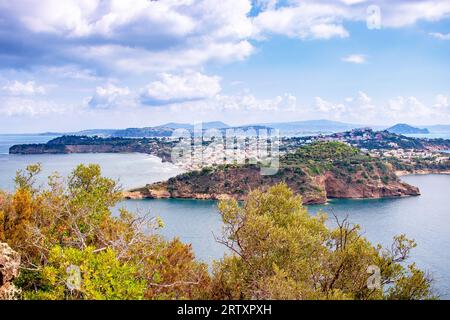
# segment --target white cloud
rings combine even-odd
[[[409,1],[403,0],[405,1],[378,1],[381,7],[382,21],[383,26],[390,27],[402,27],[415,24],[420,21],[434,22],[450,17],[450,0],[427,0]]]
[[[171,112],[175,114],[180,113],[186,113],[200,115],[204,118],[212,115],[216,115],[216,119],[227,117],[231,117],[235,119],[239,119],[239,122],[254,122],[256,118],[263,119],[267,121],[273,120],[274,116],[292,115],[297,109],[297,101],[296,97],[290,94],[285,94],[271,98],[261,99],[248,92],[232,95],[223,95],[219,94],[214,97],[209,99],[175,104],[170,107]]]
[[[59,104],[51,101],[40,99],[21,97],[2,97],[0,107],[0,114],[6,116],[39,116],[53,114],[61,114],[66,113],[70,109],[68,106]],[[25,128],[20,128],[21,131]]]
[[[325,24],[319,24],[311,26],[310,29],[313,38],[320,39],[329,39],[335,37],[341,38],[345,38],[349,36],[349,34],[347,30],[341,25],[333,24],[327,24],[323,23]]]
[[[333,102],[320,97],[316,97],[313,106],[307,110],[308,118],[314,118],[323,117],[331,119],[358,123],[367,124],[377,124],[397,122],[424,123],[432,123],[436,122],[436,118],[446,121],[450,121],[449,103],[447,95],[437,95],[433,101],[426,103],[413,96],[398,96],[382,101],[375,102],[369,95],[361,91],[354,97],[346,97],[343,102]]]
[[[357,64],[362,64],[366,63],[366,55],[358,54],[353,54],[342,58],[341,60],[345,62]]]
[[[398,96],[389,100],[386,109],[385,107],[385,112],[388,117],[395,120],[411,119],[411,114],[414,119],[423,119],[432,116],[433,112],[432,108],[426,106],[417,98],[413,96],[406,97],[402,96]]]
[[[45,94],[46,90],[44,86],[37,85],[34,81],[22,82],[15,80],[13,81],[8,83],[2,87],[2,90],[9,94],[14,95],[28,95]]]
[[[254,4],[253,5],[257,8],[262,11],[264,11],[268,9],[275,9],[278,2],[278,0],[254,0]]]
[[[347,5],[352,5],[362,3],[368,1],[366,0],[342,0],[340,1]]]
[[[220,95],[216,97],[215,103],[216,107],[222,110],[237,111],[259,111],[263,112],[276,111],[295,111],[297,106],[297,101],[296,97],[290,94],[286,94],[269,99],[261,99],[254,96],[254,95],[247,92],[242,94],[234,95]]]
[[[6,25],[10,26],[10,32],[0,34],[0,39],[6,43],[18,41],[31,47],[26,50],[17,51],[17,57],[23,57],[23,64],[55,64],[59,62],[75,64],[104,72],[149,72],[173,70],[177,68],[196,67],[213,60],[231,61],[245,58],[253,52],[253,47],[249,41],[253,33],[253,24],[248,15],[251,9],[250,0],[223,0],[218,7],[216,0],[173,0],[159,1],[137,0],[131,1],[109,0],[68,0],[64,1],[50,0],[33,1],[25,0],[20,2],[4,0],[0,2],[0,20]],[[40,54],[30,58],[34,51]],[[39,59],[45,56],[45,62]]]
[[[441,110],[443,109],[447,109],[450,105],[449,101],[448,96],[441,94],[440,94],[435,97],[435,102],[434,107]]]
[[[97,76],[92,70],[88,69],[81,69],[76,66],[72,65],[64,65],[66,66],[48,67],[41,71],[44,72],[48,72],[52,77],[65,78],[77,80],[88,81],[92,81],[101,80],[101,77]]]
[[[338,103],[333,103],[326,100],[320,97],[315,97],[315,106],[318,112],[323,113],[330,114],[334,116],[339,116],[344,112],[346,111],[346,107],[344,104]]]
[[[254,20],[255,26],[259,34],[271,33],[304,39],[328,39],[334,37],[343,38],[348,37],[349,33],[344,26],[346,22],[367,22],[367,8],[369,4],[379,6],[381,15],[381,27],[394,28],[409,26],[421,21],[436,22],[450,17],[450,0],[418,0],[414,1],[402,0],[395,1],[385,0],[366,1],[362,0],[343,0],[339,1],[317,0],[292,0],[283,5],[261,6],[262,11]]]
[[[96,70],[95,74],[126,73],[177,72],[186,68],[198,68],[211,61],[226,62],[245,59],[255,51],[251,41],[265,39],[273,33],[299,39],[318,39],[345,38],[350,35],[344,24],[348,22],[366,22],[368,1],[358,0],[331,1],[327,0],[291,0],[287,1],[265,0],[222,0],[218,6],[216,0],[170,0],[160,1],[138,0],[129,1],[111,0],[24,0],[20,1],[2,0],[0,4],[0,20],[6,32],[0,33],[0,42],[8,44],[20,43],[20,46],[11,46],[15,64],[56,66],[69,65],[78,65],[81,70]],[[380,6],[382,27],[403,27],[422,21],[437,21],[450,17],[450,0],[435,0],[397,1],[378,0],[369,2]],[[249,16],[253,7],[255,16]]]
[[[100,86],[96,88],[95,94],[88,100],[88,105],[93,108],[106,109],[115,107],[120,106],[120,103],[128,103],[132,99],[129,99],[131,92],[127,87],[119,87],[113,84],[109,83],[104,86]]]
[[[260,34],[269,33],[280,34],[292,37],[303,39],[313,38],[318,39],[328,39],[334,37],[346,38],[349,34],[341,23],[343,18],[348,14],[343,8],[332,4],[306,1],[302,1],[288,7],[272,8],[264,11],[254,18],[254,23],[257,30]]]
[[[450,33],[446,34],[434,32],[435,33],[430,33],[430,37],[431,36],[437,39],[442,40],[450,40]]]
[[[221,91],[220,81],[220,77],[216,76],[209,76],[196,72],[186,72],[184,74],[178,75],[166,73],[160,74],[160,80],[150,83],[141,95],[141,100],[147,104],[167,104],[171,103],[204,99],[213,97]]]

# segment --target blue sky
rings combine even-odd
[[[134,1],[104,0],[24,0],[18,1],[0,0],[0,132],[68,131],[91,128],[116,128],[158,125],[168,121],[187,122],[220,120],[232,124],[319,119],[327,119],[358,123],[387,125],[402,122],[420,125],[435,124],[450,124],[450,58],[450,1],[415,0],[411,1],[319,0],[221,0],[187,0]],[[373,5],[381,15],[374,17],[366,10]]]

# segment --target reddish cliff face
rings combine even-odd
[[[348,183],[344,180],[336,178],[334,175],[327,173],[325,177],[324,187],[328,198],[381,198],[390,197],[413,196],[417,196],[421,194],[418,188],[410,185],[399,180],[392,181],[388,183],[384,183],[379,180],[375,180],[352,183]]]
[[[377,168],[372,168],[370,178],[364,169],[345,174],[341,171],[328,170],[320,174],[310,174],[306,168],[283,168],[274,176],[261,176],[259,169],[255,166],[214,169],[210,169],[184,174],[171,179],[163,183],[158,183],[125,193],[126,198],[181,198],[204,199],[220,199],[226,197],[231,197],[244,201],[249,192],[255,189],[266,189],[270,186],[282,182],[286,183],[295,193],[302,195],[304,204],[317,204],[326,203],[329,198],[376,198],[410,196],[416,196],[420,194],[419,189],[403,182],[392,172],[382,172]]]

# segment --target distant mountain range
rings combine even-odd
[[[158,128],[182,129],[192,130],[194,129],[194,125],[192,124],[178,123],[169,123],[159,126],[156,127]],[[200,125],[202,125],[202,129],[220,129],[229,128],[230,126],[222,122],[218,121],[213,121],[215,122],[205,122]]]
[[[266,123],[259,124],[266,126],[276,129],[280,130],[280,133],[289,134],[297,134],[320,133],[332,133],[346,131],[358,128],[366,127],[366,125],[345,123],[336,121],[324,120],[310,120],[306,121],[284,122]]]
[[[168,123],[163,125],[152,127],[118,129],[92,129],[75,132],[67,132],[63,133],[51,132],[42,133],[42,135],[49,135],[53,136],[62,135],[88,136],[111,137],[137,138],[164,137],[168,137],[172,136],[173,132],[178,129],[184,129],[193,132],[196,128],[200,128],[196,125],[183,123]],[[226,129],[239,129],[245,131],[252,129],[256,130],[265,129],[270,131],[272,128],[259,125],[249,125],[234,127],[232,127],[222,122],[217,121],[215,122],[206,122],[201,125],[202,130],[215,129],[225,132]]]
[[[386,130],[392,133],[399,134],[428,134],[431,132],[426,128],[418,128],[411,126],[407,124],[397,124],[387,129]]]
[[[249,129],[253,129],[257,130],[262,129],[278,129],[281,135],[291,136],[300,135],[305,135],[328,134],[347,131],[360,128],[370,128],[376,130],[387,130],[393,133],[401,134],[434,133],[450,133],[450,125],[440,125],[428,126],[427,128],[421,127],[416,127],[406,124],[398,124],[392,127],[388,128],[381,126],[369,126],[361,124],[356,124],[327,120],[310,120],[306,121],[260,123],[238,126],[231,126],[223,122],[218,121],[202,123],[202,130],[213,129],[217,129],[225,132],[226,129],[239,129],[245,131]],[[137,128],[115,129],[92,129],[75,132],[69,132],[61,133],[51,132],[43,133],[43,135],[79,135],[109,137],[126,137],[130,138],[153,137],[170,137],[176,129],[185,129],[192,132],[195,127],[193,124],[185,123],[167,123],[159,126]]]

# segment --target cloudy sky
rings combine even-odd
[[[327,119],[368,124],[393,124],[399,122],[418,124],[450,123],[450,0],[333,0],[105,0],[0,0],[0,132],[22,132],[67,131],[91,128],[119,128],[158,125],[169,121],[186,122],[221,120],[231,124],[318,119]]]

